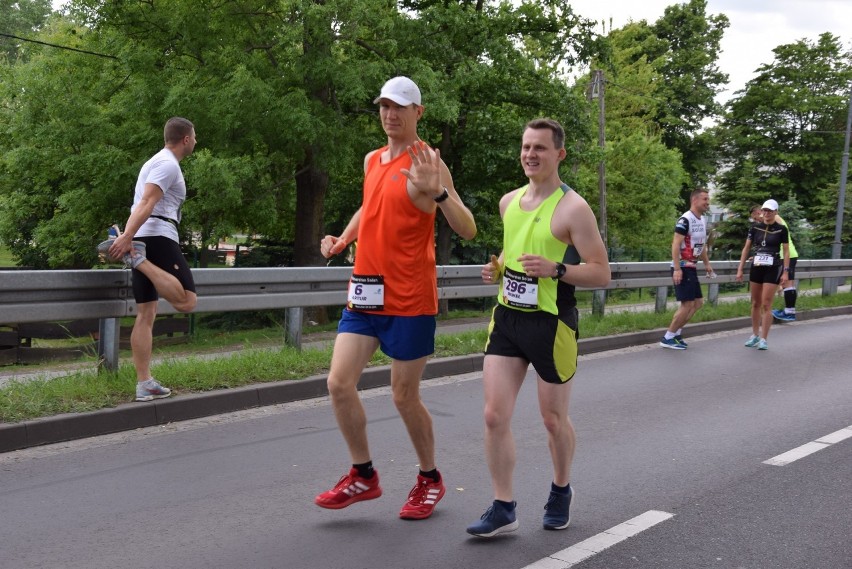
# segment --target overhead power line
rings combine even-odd
[[[46,46],[54,48],[66,50],[100,57],[118,60],[119,58],[115,56],[75,48],[71,47],[54,44],[47,42],[22,37],[11,34],[0,32],[0,37],[5,37],[17,40]]]

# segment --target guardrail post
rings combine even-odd
[[[120,322],[118,318],[101,318],[99,322],[98,353],[98,373],[104,370],[114,372],[118,370],[119,364]]]
[[[302,345],[302,326],[304,309],[301,307],[292,307],[285,310],[285,343],[300,350]]]
[[[708,286],[708,301],[710,305],[714,307],[718,305],[719,293],[720,287],[718,283],[710,283]]]
[[[668,293],[668,286],[661,286],[656,288],[655,307],[655,313],[664,313],[666,310],[667,299]]]
[[[592,313],[597,316],[603,317],[605,312],[606,296],[606,290],[603,289],[593,290],[592,305]]]
[[[837,290],[837,283],[838,279],[834,277],[824,277],[822,281],[822,296],[827,296],[831,295],[836,294]]]

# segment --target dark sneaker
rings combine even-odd
[[[686,348],[688,348],[688,344],[683,338],[681,335],[677,335],[674,339],[680,343],[680,344]]]
[[[437,482],[430,478],[418,475],[416,484],[410,492],[407,500],[399,514],[400,518],[405,519],[425,519],[432,515],[436,504],[445,495],[445,489],[442,479]]]
[[[685,350],[686,346],[681,343],[675,338],[667,339],[663,337],[660,342],[660,346],[671,349],[678,350]]]
[[[570,507],[574,493],[573,488],[569,486],[569,493],[564,495],[551,491],[547,502],[544,507],[543,526],[545,530],[559,530],[566,529],[570,523]]]
[[[155,399],[166,398],[171,395],[170,389],[163,386],[153,379],[151,379],[141,382],[137,382],[136,393],[136,401],[143,402],[150,401]]]
[[[495,500],[492,504],[481,517],[480,521],[469,526],[466,531],[472,535],[489,538],[500,534],[514,531],[518,529],[519,524],[516,518],[515,511],[516,502],[512,502],[512,508],[509,509],[499,502]]]
[[[353,467],[348,474],[344,475],[332,489],[315,497],[315,504],[325,509],[342,509],[356,502],[374,499],[382,496],[382,490],[379,484],[379,476],[376,471],[371,479],[359,477],[357,469]]]

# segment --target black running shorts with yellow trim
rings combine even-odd
[[[578,313],[576,307],[563,310],[558,316],[542,311],[526,312],[497,305],[493,311],[489,329],[489,334],[485,349],[485,354],[522,358],[531,363],[539,376],[548,383],[560,384],[569,381],[576,373],[578,350]]]

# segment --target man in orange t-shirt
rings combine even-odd
[[[437,312],[437,286],[435,260],[434,225],[437,210],[441,209],[451,228],[463,238],[472,239],[476,233],[475,221],[453,186],[452,176],[437,151],[430,148],[417,136],[417,124],[424,112],[419,87],[408,77],[396,77],[386,82],[377,98],[382,126],[388,138],[387,145],[367,154],[364,161],[365,175],[362,204],[339,237],[328,235],[321,240],[321,253],[327,258],[340,253],[357,238],[358,248],[348,293],[347,306],[340,321],[328,379],[328,388],[334,412],[352,458],[352,467],[332,489],[317,496],[314,503],[323,508],[340,509],[359,501],[374,499],[382,495],[378,473],[373,467],[367,437],[365,411],[356,389],[362,372],[378,348],[392,359],[391,376],[393,400],[405,424],[419,460],[420,470],[417,480],[399,514],[402,519],[423,519],[429,517],[446,490],[435,462],[435,447],[431,415],[420,399],[419,384],[428,358],[434,351],[435,316]]]

